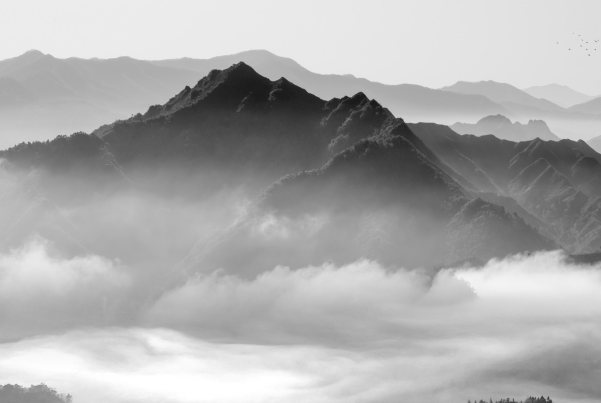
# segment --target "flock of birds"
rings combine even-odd
[[[581,43],[579,44],[579,48],[583,48],[582,50],[586,51],[589,57],[592,55],[588,52],[594,51],[597,51],[596,44],[601,40],[597,39],[593,39],[589,46],[589,40],[584,39],[579,33],[577,39],[580,39]],[[567,49],[570,51],[573,49],[571,47]],[[573,35],[577,35],[574,32]],[[557,42],[557,45],[559,45],[559,42]]]

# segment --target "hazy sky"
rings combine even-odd
[[[4,38],[0,51],[0,59],[12,57],[34,48],[58,57],[78,56],[107,58],[125,55],[145,59],[187,57],[204,58],[252,49],[267,49],[279,55],[291,57],[309,69],[322,73],[349,73],[385,83],[413,83],[434,87],[448,85],[458,80],[492,80],[508,82],[520,87],[556,82],[593,95],[601,94],[601,46],[591,57],[568,50],[563,44],[573,40],[572,31],[590,38],[601,39],[601,1],[592,0],[496,1],[422,1],[313,1],[278,1],[94,0],[0,0],[0,37]]]

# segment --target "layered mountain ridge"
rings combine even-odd
[[[199,76],[207,75],[213,69],[225,69],[241,60],[272,81],[284,77],[322,99],[341,98],[347,95],[361,92],[371,99],[376,99],[392,112],[410,122],[424,121],[451,124],[458,121],[474,122],[485,116],[501,114],[513,120],[544,120],[559,137],[578,138],[590,138],[598,135],[601,123],[597,115],[559,107],[550,108],[547,101],[538,99],[507,84],[493,83],[510,88],[516,97],[499,99],[494,95],[479,90],[461,91],[434,89],[412,84],[387,85],[346,74],[317,74],[306,69],[294,60],[278,56],[261,49],[207,59],[195,59],[187,58],[157,61],[138,60],[128,57],[105,59],[57,58],[34,50],[14,58],[0,61],[0,76],[18,81],[20,96],[0,87],[0,129],[4,134],[0,148],[8,147],[21,139],[30,140],[51,138],[58,134],[66,134],[81,130],[88,131],[113,120],[126,118],[157,103],[163,104],[175,93],[186,85],[192,86]],[[25,103],[22,96],[25,91],[28,95]]]
[[[570,140],[548,141],[537,139],[517,143],[489,136],[459,135],[448,127],[433,124],[410,125],[413,131],[450,166],[454,168],[467,179],[479,184],[481,189],[513,198],[524,208],[548,226],[538,229],[572,252],[592,252],[601,246],[601,230],[598,217],[601,186],[601,156],[583,141],[574,142]]]
[[[460,81],[453,85],[441,88],[440,90],[452,92],[459,94],[484,96],[508,110],[508,114],[500,113],[501,115],[518,120],[543,120],[552,128],[553,132],[563,138],[584,139],[597,136],[601,128],[599,115],[594,112],[594,107],[575,105],[567,109],[544,98],[538,98],[530,94],[525,90],[521,90],[509,84],[489,80],[489,81],[472,82]]]
[[[569,108],[571,111],[580,112],[597,115],[601,115],[601,97],[597,97],[589,101],[579,104],[573,106]]]
[[[43,140],[81,130],[90,131],[104,123],[129,116],[153,103],[162,102],[183,86],[194,81],[196,73],[188,71],[156,66],[150,63],[126,57],[111,59],[86,59],[74,58],[60,59],[33,49],[20,56],[0,61],[0,130],[3,134],[0,144],[2,148],[17,143],[19,139],[34,140]]]
[[[98,128],[95,135],[78,134],[43,143],[24,143],[0,153],[12,168],[42,172],[52,185],[38,188],[60,207],[74,200],[61,200],[51,193],[60,179],[81,173],[81,163],[92,174],[83,173],[85,185],[70,184],[88,195],[90,186],[102,191],[113,182],[125,189],[142,187],[151,192],[172,192],[160,184],[161,177],[171,184],[183,179],[181,171],[204,175],[218,173],[220,185],[237,186],[257,177],[254,189],[260,196],[245,216],[235,224],[197,242],[181,265],[186,271],[243,270],[245,275],[254,275],[279,263],[299,268],[329,260],[343,263],[366,257],[405,267],[427,267],[467,259],[485,260],[515,253],[557,248],[557,243],[572,252],[588,252],[598,248],[597,226],[585,223],[589,217],[596,217],[601,157],[583,142],[535,140],[515,143],[490,136],[459,135],[445,126],[430,124],[408,124],[362,93],[324,101],[286,79],[269,80],[244,63],[238,63],[224,70],[214,70],[192,87],[186,87],[165,104],[152,106],[145,113]],[[192,190],[196,195],[214,190],[203,187]],[[153,172],[145,179],[139,172]]]
[[[567,86],[556,84],[550,84],[542,86],[535,86],[523,89],[523,91],[537,98],[543,98],[563,107],[566,108],[587,102],[593,99],[595,97],[578,92]]]

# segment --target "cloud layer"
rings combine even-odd
[[[0,319],[2,323],[0,330],[0,339],[16,337],[25,334],[87,324],[103,324],[113,314],[112,310],[124,291],[129,287],[131,279],[118,262],[94,255],[81,256],[66,258],[54,254],[48,242],[38,237],[33,237],[22,247],[0,255]]]
[[[418,271],[391,271],[375,262],[363,260],[339,268],[329,264],[297,270],[278,267],[251,280],[216,273],[194,279],[162,295],[151,307],[143,311],[136,327],[91,328],[0,345],[0,382],[37,382],[41,379],[86,401],[156,402],[388,402],[450,402],[478,398],[522,397],[545,394],[564,402],[591,402],[601,400],[601,348],[601,272],[598,267],[570,265],[558,251],[491,261],[482,269],[442,270],[433,278]]]

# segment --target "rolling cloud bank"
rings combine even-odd
[[[592,402],[601,398],[598,385],[601,300],[601,273],[598,266],[580,266],[568,263],[560,252],[546,252],[491,261],[481,268],[443,269],[432,277],[417,270],[390,270],[373,261],[362,260],[340,267],[329,264],[293,270],[279,265],[251,280],[218,273],[191,278],[184,284],[165,291],[145,307],[126,326],[110,324],[110,303],[126,298],[132,287],[127,269],[96,255],[63,260],[50,255],[44,242],[37,238],[25,247],[0,258],[3,323],[21,324],[24,317],[35,318],[38,326],[45,326],[43,318],[54,318],[37,336],[3,343],[0,347],[0,378],[30,383],[42,379],[90,402],[113,401],[208,401],[345,401],[461,401],[465,396],[550,394],[563,401]],[[34,261],[40,276],[25,276]],[[57,323],[68,329],[57,333]]]

